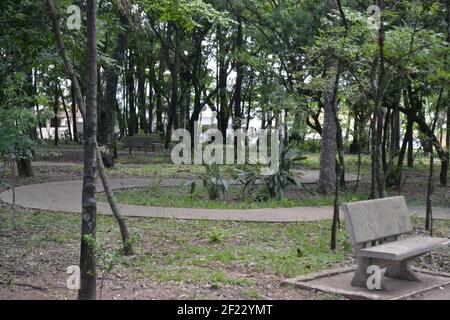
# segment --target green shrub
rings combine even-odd
[[[225,237],[225,231],[220,228],[216,227],[212,227],[210,231],[209,231],[207,235],[208,241],[210,243],[217,243],[222,241]]]
[[[244,185],[243,190],[244,196],[248,196],[254,193],[257,189],[257,182],[262,182],[263,186],[263,192],[262,196],[263,200],[271,199],[280,200],[283,196],[288,185],[293,185],[302,189],[305,189],[299,178],[291,173],[291,166],[295,161],[304,158],[299,150],[293,150],[290,146],[286,147],[282,143],[280,146],[280,153],[279,166],[278,170],[275,174],[267,176],[262,176],[255,172],[245,172],[240,170],[236,170],[240,176],[240,182]]]
[[[306,140],[301,143],[300,144],[300,150],[305,153],[316,153],[320,152],[321,146],[321,140],[313,139],[311,140]]]
[[[214,164],[210,165],[204,164],[205,172],[199,175],[199,177],[202,181],[204,187],[207,191],[209,199],[212,200],[224,200],[226,193],[229,193],[229,182],[223,178],[222,173],[218,165]],[[190,183],[191,187],[191,194],[195,193],[196,186],[196,182],[194,181]]]

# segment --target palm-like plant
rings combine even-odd
[[[224,200],[225,194],[229,192],[229,182],[225,179],[222,176],[221,170],[217,164],[213,164],[209,165],[208,164],[204,164],[205,169],[205,173],[200,174],[199,177],[202,182],[204,187],[207,191],[209,199],[212,200]],[[191,194],[195,192],[196,186],[196,182],[194,181],[190,183],[191,187]]]
[[[291,173],[291,168],[294,161],[304,159],[300,151],[291,149],[291,145],[286,147],[283,142],[280,146],[280,154],[278,170],[275,174],[267,176],[263,176],[255,172],[247,172],[240,170],[235,170],[238,174],[240,178],[239,181],[244,185],[243,192],[244,195],[248,196],[254,193],[257,188],[258,183],[261,183],[264,187],[264,193],[268,199],[269,198],[279,200],[283,197],[288,185],[293,185],[302,189],[306,189],[299,177]]]

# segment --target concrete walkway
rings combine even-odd
[[[333,207],[307,207],[250,209],[244,210],[224,209],[173,208],[141,206],[120,204],[119,208],[124,215],[136,217],[155,217],[189,219],[225,220],[242,221],[281,222],[315,221],[325,219],[332,219]],[[51,211],[81,213],[81,200],[82,180],[77,180],[28,185],[16,188],[16,204],[21,207]],[[110,180],[113,189],[117,189],[152,186],[156,184],[157,180],[153,178],[124,178]],[[436,219],[450,219],[450,208],[434,208],[433,212]],[[183,179],[166,179],[159,185],[163,187],[176,186],[183,183]],[[102,214],[112,214],[108,203],[98,202],[98,212]],[[0,194],[0,201],[12,204],[12,191],[8,190]],[[314,181],[317,175],[313,170],[302,177],[305,183]],[[411,211],[422,217],[425,215],[425,208],[410,207]],[[104,190],[99,180],[96,187],[99,192]]]

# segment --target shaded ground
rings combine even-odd
[[[303,274],[344,262],[350,253],[348,248],[334,253],[327,250],[328,240],[324,232],[329,229],[329,223],[294,224],[228,223],[158,219],[129,219],[130,229],[141,238],[136,244],[136,256],[131,258],[120,257],[105,283],[105,297],[129,298],[203,298],[235,299],[252,298],[304,299],[310,297],[309,293],[291,289],[287,290],[280,287],[281,281],[285,275]],[[2,210],[0,216],[3,226],[0,232],[0,298],[11,298],[15,296],[55,298],[74,298],[73,293],[65,289],[66,267],[77,263],[79,248],[79,217],[72,215],[43,212],[21,212],[17,214],[15,231],[12,224],[11,212]],[[98,237],[103,248],[100,252],[113,254],[120,246],[117,227],[111,217],[98,217]],[[98,264],[104,268],[106,264],[101,257]],[[34,288],[23,286],[30,283]]]
[[[290,223],[264,223],[193,221],[165,219],[141,218],[128,219],[131,230],[140,238],[135,242],[136,256],[129,258],[115,255],[121,247],[117,226],[113,218],[102,216],[98,218],[99,259],[99,287],[101,286],[102,270],[111,265],[108,261],[114,261],[112,272],[103,274],[104,280],[103,298],[120,299],[315,299],[331,297],[292,288],[280,288],[281,281],[286,278],[318,271],[355,264],[345,230],[339,233],[338,251],[333,252],[328,249],[330,222]],[[25,211],[17,213],[15,229],[12,213],[7,207],[0,211],[0,299],[26,298],[53,299],[75,299],[75,294],[64,286],[67,278],[66,270],[67,266],[77,264],[79,251],[79,217],[71,214]],[[434,271],[450,272],[450,257],[448,251],[433,252],[416,260],[416,266]],[[436,221],[435,236],[449,236],[450,221]],[[416,221],[416,234],[422,234],[423,219]]]
[[[263,223],[192,221],[146,218],[128,218],[130,228],[141,238],[136,242],[137,254],[132,258],[119,258],[111,274],[107,275],[104,283],[103,298],[122,299],[339,299],[339,297],[279,286],[284,278],[354,263],[345,230],[339,233],[339,250],[335,253],[328,251],[330,221],[306,223]],[[15,230],[12,225],[12,209],[2,204],[0,211],[0,299],[72,299],[77,295],[65,287],[67,265],[77,264],[79,252],[79,216],[75,215],[25,210],[17,213]],[[195,177],[200,167],[185,168],[164,164],[153,164],[151,156],[139,155],[139,162],[146,164],[140,167],[119,167],[108,172],[112,177]],[[82,165],[70,167],[35,167],[35,177],[29,179],[18,179],[18,185],[79,179],[82,173]],[[407,195],[410,203],[423,201],[427,177],[426,166],[418,163],[417,168],[411,171],[402,193]],[[101,252],[114,254],[120,248],[119,233],[113,218],[101,216],[98,222],[100,243],[106,248]],[[416,261],[417,266],[433,270],[450,272],[450,258],[448,252],[432,252]],[[450,193],[448,188],[436,188],[434,204],[443,206],[449,202]],[[450,236],[449,222],[435,221],[435,236]],[[299,167],[317,169],[317,158],[313,155]],[[358,192],[367,192],[369,185],[367,181],[367,170],[363,169],[363,178]],[[354,158],[348,157],[348,168],[349,172],[356,172]],[[121,157],[123,163],[134,163],[133,158]],[[424,224],[422,219],[414,218],[415,225],[419,227]],[[416,228],[416,234],[424,233],[421,228]],[[64,161],[75,161],[69,155]]]

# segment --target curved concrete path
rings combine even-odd
[[[332,219],[333,207],[306,207],[250,209],[243,210],[227,209],[174,208],[141,206],[120,204],[119,207],[123,215],[137,217],[157,217],[187,219],[197,219],[220,220],[275,222],[315,221],[325,219]],[[77,180],[28,185],[16,188],[16,204],[21,207],[53,211],[77,213],[81,213],[81,200],[82,180]],[[153,178],[124,178],[110,180],[113,189],[153,186],[158,181]],[[434,208],[434,217],[438,219],[450,219],[450,208]],[[108,203],[98,202],[98,212],[102,214],[112,214]],[[0,194],[0,201],[12,204],[12,191],[8,190]],[[159,185],[163,186],[176,186],[182,183],[183,179],[166,179]],[[305,183],[315,180],[316,172],[311,172],[302,177]],[[425,208],[411,207],[410,210],[423,217],[425,213]],[[99,192],[103,191],[102,185],[98,181],[97,188]]]

